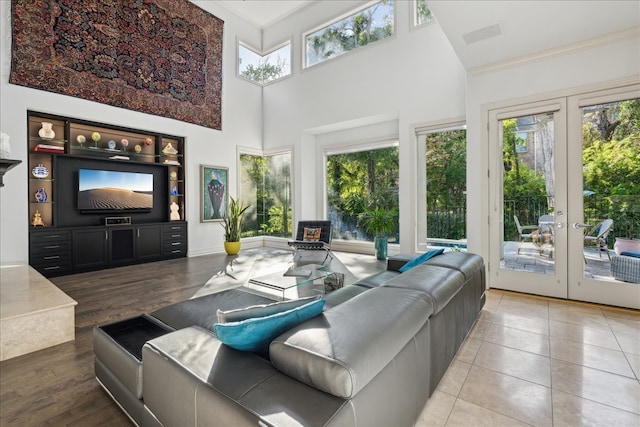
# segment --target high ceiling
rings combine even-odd
[[[508,0],[431,0],[427,3],[466,69],[471,70],[478,69],[536,54],[543,54],[588,41],[593,43],[604,42],[614,39],[640,35],[640,0],[558,0],[552,1]],[[223,0],[219,2],[259,28],[266,28],[283,18],[315,0]]]
[[[261,29],[266,28],[311,2],[313,0],[221,0],[217,2],[222,4],[233,12]]]

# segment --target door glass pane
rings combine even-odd
[[[640,176],[640,98],[626,101],[589,106],[582,109],[582,140],[583,202],[583,220],[585,236],[583,240],[584,267],[583,274],[585,278],[608,281],[619,280],[640,282],[640,275],[636,266],[626,256],[616,257],[623,251],[640,251]]]
[[[554,166],[554,117],[552,113],[536,114],[500,120],[502,135],[502,169],[503,233],[501,264],[501,269],[555,275],[554,249],[555,245],[554,226],[555,171]]]

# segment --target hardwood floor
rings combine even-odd
[[[0,363],[0,426],[130,426],[131,422],[98,384],[94,376],[92,335],[94,326],[152,311],[169,304],[189,299],[215,274],[221,271],[228,261],[225,253],[178,259],[65,276],[49,279],[78,303],[76,310],[76,337],[75,341],[4,361]],[[371,256],[336,253],[341,261],[360,277],[385,267]]]
[[[76,337],[74,341],[5,361],[0,364],[0,426],[101,426],[129,426],[130,422],[98,384],[94,376],[93,361],[92,329],[95,325],[134,316],[143,312],[150,312],[166,305],[188,299],[212,276],[226,264],[226,254],[211,255],[158,262],[53,278],[52,282],[79,303],[76,308]]]

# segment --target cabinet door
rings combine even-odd
[[[136,250],[137,260],[160,258],[162,254],[162,239],[163,229],[161,225],[155,226],[137,227]]]
[[[93,268],[107,265],[109,259],[108,252],[108,230],[104,228],[91,229],[82,230],[74,230],[72,234],[73,246],[73,269]]]
[[[109,251],[110,256],[109,261],[114,264],[121,263],[128,263],[132,262],[136,259],[135,252],[135,245],[136,241],[135,236],[135,231],[133,227],[125,227],[115,226],[110,228],[109,233],[110,238]]]

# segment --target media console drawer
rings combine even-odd
[[[41,273],[46,276],[65,273],[71,270],[71,232],[68,230],[56,230],[48,231],[33,230],[29,233],[30,239],[30,243],[29,264]]]
[[[164,234],[163,239],[164,243],[163,248],[163,255],[168,257],[181,256],[186,256],[187,252],[187,223],[171,223],[164,226]]]

